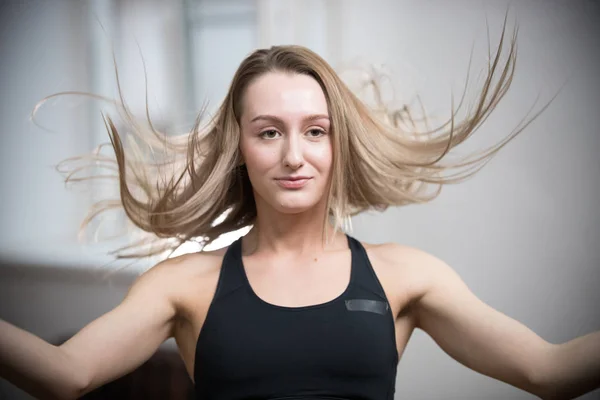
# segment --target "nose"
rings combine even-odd
[[[304,163],[301,139],[298,134],[290,134],[286,136],[286,142],[283,151],[283,162],[284,166],[296,170],[300,168]]]

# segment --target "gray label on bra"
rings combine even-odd
[[[346,300],[345,302],[347,310],[352,311],[358,311],[371,312],[384,315],[383,314],[390,308],[387,302],[373,300],[361,299],[352,299],[350,300]]]

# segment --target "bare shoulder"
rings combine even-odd
[[[222,257],[222,251],[217,251],[213,252],[202,252],[186,254],[164,260],[151,267],[140,275],[134,283],[134,286],[140,283],[151,283],[162,286],[167,286],[166,282],[171,284],[179,282],[182,283],[187,279],[194,277],[205,275],[215,272],[215,266]]]
[[[415,247],[394,243],[373,244],[363,243],[373,266],[380,279],[391,283],[387,285],[403,292],[413,300],[416,300],[427,292],[434,285],[445,280],[457,276],[449,265],[437,257],[421,249]]]
[[[189,303],[199,300],[198,296],[214,291],[220,271],[223,257],[227,249],[220,249],[215,251],[192,253],[170,258],[160,262],[146,271],[138,277],[131,287],[129,291],[142,290],[149,290],[171,302],[177,310],[178,316],[186,315]],[[209,296],[205,296],[209,302]]]
[[[362,243],[366,250],[370,260],[374,261],[383,269],[389,269],[393,272],[416,272],[423,271],[427,266],[440,261],[432,255],[420,249],[413,247],[392,242],[377,244]]]
[[[153,274],[165,279],[185,280],[193,277],[202,276],[213,273],[218,272],[222,259],[226,251],[226,248],[213,251],[206,251],[186,254],[167,259],[157,264],[143,274]]]

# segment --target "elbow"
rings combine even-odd
[[[93,389],[91,375],[84,364],[77,362],[76,358],[71,356],[68,352],[61,348],[60,349],[64,364],[69,366],[68,370],[64,371],[66,374],[63,381],[65,384],[61,385],[60,392],[56,394],[56,399],[67,400],[75,400],[80,398],[89,392]]]
[[[569,400],[573,399],[583,393],[577,394],[577,391],[573,391],[573,388],[569,387],[562,387],[556,384],[549,382],[543,383],[537,383],[530,392],[539,398],[543,400]]]
[[[538,359],[528,376],[528,386],[526,390],[532,394],[543,400],[559,400],[568,399],[557,385],[557,381],[553,375],[555,371],[557,356],[559,347],[553,344],[547,343],[542,354]]]
[[[52,388],[30,388],[32,387],[27,388],[23,387],[22,389],[28,393],[36,398],[44,400],[76,400],[80,398],[87,393],[84,387],[81,387],[69,384],[64,384],[60,386],[61,387],[56,386]]]
[[[90,391],[88,388],[89,386],[85,384],[72,382],[68,385],[63,386],[60,391],[53,393],[47,398],[53,400],[75,400],[79,399]]]
[[[72,388],[67,392],[66,391],[64,399],[67,400],[75,400],[79,399],[92,390],[89,390],[87,385],[79,385]]]
[[[534,395],[543,400],[569,400],[574,398],[570,397],[553,390],[550,390],[542,388],[536,392],[532,392]]]
[[[87,375],[79,373],[71,382],[71,384],[65,394],[65,399],[71,400],[75,400],[80,398],[94,389],[92,385],[92,380],[88,379]]]
[[[545,400],[558,400],[563,398],[557,395],[557,394],[553,389],[546,385],[535,384],[531,383],[527,391],[535,396],[540,399]]]
[[[533,378],[528,379],[526,383],[522,386],[514,385],[542,400],[547,400],[556,399],[556,397],[552,397],[552,389],[546,384],[542,382],[535,377],[531,377]]]
[[[544,374],[539,373],[539,369],[530,374],[527,381],[526,387],[522,388],[528,392],[539,398],[543,400],[549,400],[553,398],[550,396],[552,392],[550,386],[546,380],[544,380]]]
[[[46,393],[45,395],[41,395],[40,398],[51,400],[75,400],[79,399],[90,391],[89,386],[86,382],[77,378],[76,375],[73,375],[72,379],[65,384],[50,393]]]

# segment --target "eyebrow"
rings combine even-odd
[[[264,121],[269,121],[278,123],[283,124],[284,122],[282,119],[276,116],[270,115],[259,115],[255,117],[249,122],[253,123],[254,122],[263,120]],[[325,114],[312,114],[314,115],[309,115],[303,118],[303,121],[313,121],[321,119],[325,119],[329,120],[329,116]]]

